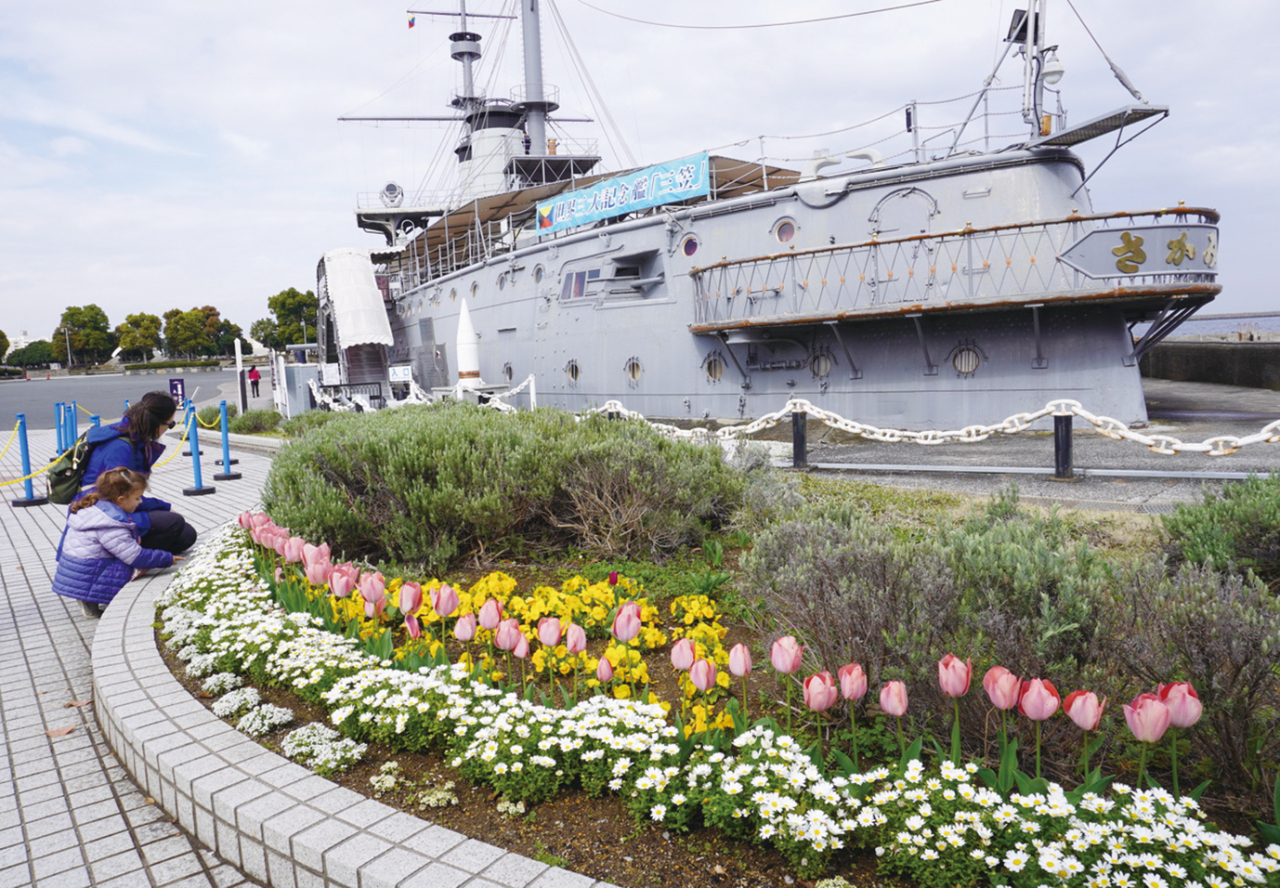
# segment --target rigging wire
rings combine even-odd
[[[942,0],[923,0],[887,7],[810,19],[740,25],[687,25],[638,19],[598,7],[584,0],[577,0],[583,5],[600,13],[635,23],[660,27],[688,30],[746,30],[818,23],[863,16],[937,3]]]
[[[1109,57],[1071,0],[1067,0],[1069,6],[1110,67],[1114,75],[1129,92],[1139,101],[1145,104],[1146,100],[1116,63]]]
[[[574,62],[577,71],[587,90],[592,105],[605,123],[605,136],[615,154],[625,159],[632,168],[639,165],[624,137],[621,129],[615,121],[583,60],[554,0],[547,0],[547,5],[551,10],[554,18]],[[621,152],[609,134],[611,129],[621,146]]]

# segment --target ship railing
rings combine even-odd
[[[1146,285],[1178,286],[1210,283],[1216,280],[1216,212],[1207,208],[1181,208],[1070,216],[1063,219],[912,236],[726,261],[691,271],[696,293],[695,324],[715,326],[779,316],[825,316],[833,313],[868,312],[916,305],[1024,301]],[[1149,244],[1143,252],[1127,252],[1125,230],[1140,231],[1144,225],[1209,227],[1211,248],[1179,259],[1161,242]],[[1114,267],[1108,277],[1091,276],[1058,259],[1091,232],[1115,230],[1115,246],[1107,242]]]

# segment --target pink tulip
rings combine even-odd
[[[847,700],[858,701],[865,695],[868,688],[868,680],[860,664],[852,663],[841,667],[837,674],[842,696]]]
[[[493,599],[487,599],[482,605],[479,611],[479,622],[482,627],[488,630],[492,631],[496,629],[502,619],[503,613],[503,607],[500,601]]]
[[[329,578],[330,590],[336,597],[343,598],[347,597],[355,587],[359,576],[359,571],[352,563],[349,562],[332,567]]]
[[[365,609],[367,617],[372,618],[381,615],[386,605],[385,577],[379,572],[361,574],[358,584],[361,597],[365,600]]]
[[[778,672],[784,674],[792,674],[800,669],[803,652],[803,647],[799,645],[793,636],[784,636],[775,641],[771,648],[770,658],[772,667]]]
[[[628,643],[638,635],[642,626],[640,609],[638,604],[634,602],[625,602],[619,609],[612,624],[612,633],[616,639],[624,643]]]
[[[608,576],[608,584],[611,586],[617,586],[619,579],[619,575],[617,571],[611,571]]]
[[[417,618],[411,615],[406,615],[404,621],[407,632],[412,639],[417,640],[421,635],[421,627]]]
[[[251,515],[250,520],[253,525],[259,528],[272,525],[273,524],[272,520],[268,514],[264,512],[260,512]]]
[[[1002,710],[1009,710],[1018,705],[1021,689],[1021,679],[1002,666],[993,666],[985,675],[983,681],[984,689],[995,708]]]
[[[1092,731],[1097,730],[1102,715],[1106,708],[1107,698],[1103,697],[1100,702],[1095,692],[1078,690],[1067,695],[1063,702],[1063,709],[1075,724],[1084,731]]]
[[[291,537],[286,533],[277,533],[272,536],[271,545],[278,555],[285,558],[286,552],[286,548]]]
[[[477,622],[476,614],[466,614],[459,618],[455,625],[454,632],[455,638],[463,642],[469,642],[475,637]]]
[[[906,688],[904,683],[900,681],[889,681],[882,689],[880,693],[880,707],[886,714],[897,717],[905,716],[908,706],[908,697]]]
[[[752,658],[749,647],[742,643],[738,643],[730,650],[729,659],[729,670],[732,675],[741,678],[748,676],[752,670]]]
[[[717,670],[713,662],[706,659],[696,659],[689,669],[690,681],[701,691],[706,692],[716,686]]]
[[[274,573],[274,579],[277,584],[281,583],[283,579],[283,572],[280,567],[276,567]]]
[[[252,520],[252,513],[245,511],[238,516],[237,522],[240,528],[248,530],[254,526]]]
[[[1171,723],[1170,709],[1162,702],[1156,694],[1144,693],[1135,698],[1132,704],[1123,706],[1124,717],[1135,738],[1141,742],[1155,743],[1161,739]]]
[[[825,671],[807,677],[803,683],[804,701],[807,707],[813,711],[818,712],[824,711],[834,704],[839,697],[839,692],[829,672]]]
[[[330,578],[333,567],[327,559],[322,561],[316,560],[308,564],[304,559],[306,579],[313,585],[323,585],[328,583]]]
[[[972,665],[970,660],[963,661],[949,653],[937,663],[939,686],[948,697],[957,698],[964,696],[969,689],[972,672]]]
[[[523,633],[518,632],[516,642],[512,652],[517,658],[522,659],[528,657],[530,650],[528,639]]]
[[[499,623],[495,631],[494,642],[495,646],[504,651],[514,651],[519,638],[524,636],[520,630],[518,618],[508,618]]]
[[[327,543],[319,546],[314,546],[306,542],[303,547],[302,558],[304,565],[309,566],[316,562],[329,562],[331,558],[331,550]]]
[[[1198,695],[1189,682],[1179,682],[1160,686],[1158,693],[1160,700],[1169,709],[1171,725],[1178,728],[1188,728],[1195,724],[1202,716],[1202,705],[1199,700]]]
[[[1048,719],[1057,711],[1060,701],[1060,696],[1050,681],[1038,678],[1024,682],[1018,705],[1019,712],[1034,721],[1042,721]]]
[[[433,609],[441,618],[446,618],[452,615],[457,609],[460,603],[458,593],[451,587],[445,583],[431,590],[430,598]]]
[[[697,658],[696,646],[692,639],[684,638],[673,645],[670,656],[673,667],[680,671],[688,671]]]
[[[596,675],[598,680],[603,683],[607,683],[613,679],[614,675],[614,671],[611,662],[603,656],[599,659],[596,671]]]
[[[553,647],[558,645],[561,637],[561,626],[559,618],[555,617],[545,617],[540,619],[537,625],[537,633],[540,641],[544,646]]]
[[[283,554],[287,563],[297,563],[302,561],[305,546],[307,545],[306,541],[300,537],[293,536],[286,539]]]
[[[565,642],[568,653],[575,655],[581,653],[586,649],[587,641],[585,633],[582,627],[570,622],[565,630]]]
[[[399,610],[407,617],[413,615],[421,608],[423,599],[422,590],[420,584],[412,582],[405,582],[401,587],[399,594]]]

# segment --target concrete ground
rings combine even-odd
[[[852,438],[809,421],[809,464],[821,471],[840,471],[860,480],[891,486],[938,489],[985,496],[1016,483],[1023,500],[1074,508],[1150,512],[1171,511],[1178,503],[1198,501],[1205,485],[1215,488],[1226,482],[1207,475],[1261,473],[1280,469],[1280,445],[1265,443],[1251,444],[1230,455],[1212,456],[1200,453],[1158,454],[1135,442],[1110,440],[1076,417],[1072,439],[1075,481],[1052,481],[1056,454],[1052,429],[997,436],[979,444],[891,444]],[[1135,430],[1147,435],[1168,435],[1189,443],[1224,435],[1242,438],[1254,434],[1280,418],[1280,392],[1209,384],[1144,380],[1151,420],[1148,428]]]
[[[65,507],[48,505],[20,508],[6,502],[0,515],[0,577],[4,595],[0,605],[0,888],[43,884],[55,888],[165,886],[232,888],[255,883],[197,843],[141,791],[107,745],[94,714],[91,651],[99,621],[83,616],[78,603],[51,593],[56,548],[64,525]],[[190,459],[179,454],[153,472],[150,494],[169,501],[203,534],[256,503],[271,460],[267,455],[237,454],[240,480],[213,481],[216,468],[207,454],[203,464],[205,485],[214,486],[214,494],[184,497],[194,480]],[[53,431],[35,431],[29,436],[33,465],[44,465],[54,452]],[[0,460],[0,482],[20,477],[16,444]],[[135,585],[162,588],[172,577],[172,568],[135,581]],[[22,497],[22,484],[0,488],[6,500]]]

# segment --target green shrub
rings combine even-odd
[[[124,364],[124,369],[129,371],[180,368],[197,368],[220,367],[222,363],[218,360],[187,360],[185,361],[171,361],[129,364]]]
[[[1094,604],[1108,580],[1108,566],[1090,552],[1086,541],[1073,539],[1068,525],[1054,512],[1045,517],[1019,508],[1016,488],[995,498],[984,513],[945,536],[945,544],[964,602],[965,619],[978,636],[978,642],[993,661],[1025,677],[1041,676],[1064,682],[1075,681],[1088,660],[1093,633]]]
[[[1153,559],[1128,571],[1100,610],[1100,659],[1113,675],[1131,677],[1120,702],[1136,692],[1153,690],[1158,684],[1186,680],[1196,688],[1205,710],[1199,723],[1185,732],[1202,762],[1199,773],[1231,788],[1252,793],[1253,810],[1269,810],[1267,803],[1280,759],[1280,602],[1258,579],[1220,573],[1206,566],[1185,564],[1170,577],[1164,563]]]
[[[292,438],[299,438],[335,419],[345,414],[323,410],[308,410],[283,422],[280,427],[285,437]]]
[[[421,566],[441,572],[460,557],[481,557],[559,542],[631,556],[646,555],[688,542],[695,543],[734,508],[742,484],[713,448],[668,441],[644,424],[594,419],[575,424],[572,416],[551,410],[501,414],[459,403],[351,416],[319,426],[284,450],[275,460],[264,490],[264,502],[276,521],[309,538],[325,540],[345,556]]]
[[[1179,505],[1174,513],[1163,517],[1163,524],[1170,537],[1169,552],[1174,561],[1213,565],[1221,569],[1250,569],[1274,588],[1280,579],[1280,475],[1261,477],[1252,474],[1246,481],[1223,485],[1219,492],[1206,488],[1202,504]]]
[[[616,422],[595,416],[583,422],[565,439],[560,491],[547,509],[546,518],[553,526],[570,532],[579,545],[605,555],[634,557],[671,551],[684,543],[699,543],[711,528],[729,515],[742,493],[741,477],[726,467],[718,447],[693,445],[666,438],[642,422]]]
[[[209,405],[197,411],[197,416],[203,429],[213,430],[220,425],[220,405]],[[238,406],[228,403],[227,408],[229,420],[235,418],[238,413]],[[229,428],[234,426],[229,422]]]
[[[252,434],[266,432],[276,429],[282,420],[281,414],[274,410],[249,410],[229,422],[230,432],[238,434]]]
[[[766,635],[794,634],[806,646],[804,676],[823,669],[835,675],[841,665],[856,661],[864,667],[873,688],[890,679],[907,680],[914,701],[937,691],[936,661],[952,646],[960,601],[944,551],[930,540],[906,541],[896,538],[891,529],[856,510],[837,506],[819,506],[803,510],[792,519],[767,528],[756,537],[755,546],[740,562],[744,589],[759,596],[762,606],[758,628]],[[912,717],[924,716],[931,707],[912,704]]]

